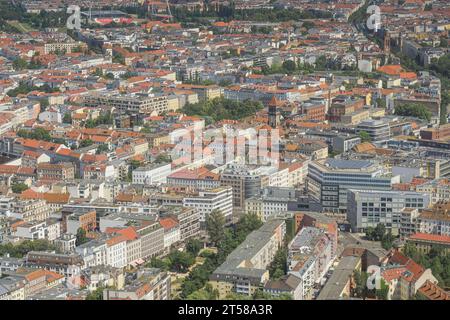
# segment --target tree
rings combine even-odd
[[[71,124],[72,122],[71,114],[69,113],[65,113],[63,119],[63,123]]]
[[[211,242],[216,246],[224,239],[225,233],[224,234],[225,219],[221,211],[217,209],[214,209],[206,218],[206,229],[208,233]]]
[[[430,111],[423,105],[415,103],[411,103],[413,104],[408,104],[396,106],[394,112],[396,115],[416,117],[423,120],[430,121],[432,115]]]
[[[372,240],[372,242],[375,238],[375,229],[372,227],[367,227],[365,231],[366,237],[368,240]]]
[[[375,296],[376,294],[377,299],[382,300],[386,300],[388,299],[389,287],[384,280],[385,279],[381,279],[380,284],[380,289],[376,289]]]
[[[155,160],[154,163],[160,164],[161,163],[169,163],[171,162],[171,158],[170,155],[166,154],[158,154],[158,155]],[[141,131],[142,133],[142,130]]]
[[[260,228],[263,224],[258,215],[257,215],[253,213],[249,213],[242,216],[242,217],[239,221],[236,226],[236,236],[239,241],[242,242],[249,233]]]
[[[364,299],[367,297],[368,293],[367,283],[368,275],[366,272],[354,271],[353,276],[356,286],[353,293],[356,297],[359,297]]]
[[[200,251],[203,247],[203,243],[200,240],[191,238],[192,239],[189,239],[186,245],[186,249],[189,254],[190,252],[193,256],[197,256]]]
[[[85,140],[81,140],[79,146],[81,148],[87,147],[92,145],[94,142],[90,139],[83,139]]]
[[[296,69],[296,65],[294,61],[290,60],[285,60],[282,65],[283,69],[284,69],[289,73],[291,73],[295,71]]]
[[[184,273],[188,271],[189,267],[190,267],[195,263],[195,259],[193,255],[189,253],[183,252],[177,251],[179,250],[175,250],[170,253],[168,257],[170,261],[170,270],[176,272]]]
[[[13,61],[13,66],[14,70],[19,71],[27,68],[28,64],[25,60],[19,57]]]
[[[115,79],[115,77],[113,73],[110,72],[106,74],[105,77],[106,79],[110,79],[111,80]]]
[[[82,228],[78,228],[76,235],[76,245],[78,246],[88,241],[87,237],[86,236],[86,230]]]
[[[28,189],[30,187],[24,183],[16,183],[11,186],[13,193],[20,194],[24,191]]]
[[[378,223],[374,231],[375,233],[375,240],[377,241],[381,241],[386,232],[386,228],[384,224],[380,223]]]
[[[238,120],[255,114],[255,113],[263,108],[262,102],[248,100],[240,102],[219,97],[214,99],[193,104],[187,104],[183,107],[182,112],[190,116],[198,116],[206,118],[209,117],[214,121],[220,121],[224,119]]]
[[[103,300],[103,294],[104,288],[101,286],[95,290],[91,292],[86,296],[86,300]]]
[[[155,257],[154,256],[148,264],[149,267],[156,268],[160,269],[164,271],[168,271],[170,268],[170,261],[167,257],[167,259],[159,259]]]
[[[362,142],[370,142],[371,140],[371,138],[368,132],[364,131],[360,131],[359,133],[359,137],[360,137]]]
[[[98,146],[96,150],[96,154],[100,154],[102,153],[109,152],[109,148],[107,144],[102,144]]]
[[[269,274],[271,278],[276,280],[279,279],[286,274],[287,264],[287,250],[285,246],[279,248],[272,262],[269,266]]]
[[[56,250],[56,247],[52,243],[45,239],[39,239],[37,240],[24,240],[19,244],[15,245],[11,243],[0,244],[0,256],[4,256],[4,255],[8,254],[12,257],[17,258],[21,258],[25,256],[28,252],[33,251],[39,251]]]
[[[205,288],[200,289],[195,291],[188,295],[186,299],[189,300],[215,300],[218,298],[218,294],[217,290],[213,290],[213,289],[210,284],[206,284]]]

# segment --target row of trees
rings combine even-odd
[[[407,116],[417,117],[417,118],[425,120],[430,121],[432,115],[430,111],[424,106],[420,104],[419,104],[411,103],[413,104],[408,104],[396,106],[395,109],[395,113],[396,115]]]
[[[0,244],[0,256],[4,256],[8,254],[12,257],[17,258],[21,258],[25,256],[28,252],[33,251],[39,251],[56,250],[56,247],[52,243],[47,240],[43,239],[37,240],[25,240],[19,244],[16,245],[11,243]]]
[[[40,140],[45,141],[62,144],[66,144],[67,142],[62,138],[55,138],[50,135],[49,131],[46,130],[42,128],[36,128],[32,130],[21,129],[17,131],[17,136],[28,139]]]
[[[193,117],[194,115],[204,117],[209,123],[225,119],[238,120],[254,114],[263,108],[262,102],[257,101],[247,100],[243,102],[238,102],[221,97],[208,101],[204,101],[194,104],[186,104],[182,112]]]
[[[226,257],[241,243],[243,242],[249,233],[261,227],[262,223],[258,216],[251,214],[246,214],[234,225],[230,227],[225,227],[226,222],[222,213],[217,210],[213,210],[208,216],[206,220],[206,227],[210,240],[217,248],[217,253],[208,252],[204,254],[204,263],[193,268],[188,276],[182,284],[181,298],[188,299],[196,299],[207,296],[211,299],[217,298],[217,293],[212,290],[210,286],[206,285],[212,272],[221,264],[225,261]]]
[[[13,66],[14,70],[18,71],[26,69],[38,69],[42,67],[43,66],[40,62],[36,57],[34,57],[28,62],[22,58],[18,57],[20,58],[16,58],[13,62]]]
[[[85,127],[88,128],[94,128],[102,124],[106,124],[110,125],[113,124],[114,120],[114,118],[110,110],[109,110],[104,113],[102,113],[95,119],[88,119],[85,124]]]
[[[308,11],[304,11],[296,9],[269,8],[251,9],[246,9],[240,10],[235,8],[233,2],[230,6],[222,5],[216,10],[214,6],[207,6],[202,10],[197,10],[191,11],[184,8],[176,8],[172,13],[177,21],[184,22],[203,22],[207,20],[206,18],[216,18],[216,20],[228,21],[235,20],[246,20],[264,22],[276,22],[297,21],[300,19],[331,18],[332,16],[331,12]]]
[[[383,248],[387,250],[391,249],[395,240],[395,238],[392,234],[392,233],[387,231],[385,225],[381,223],[379,223],[375,228],[371,227],[366,228],[366,237],[368,240],[375,241],[380,241]]]
[[[161,269],[165,271],[170,271],[174,272],[183,273],[187,272],[192,265],[194,265],[196,257],[203,246],[202,241],[195,239],[190,239],[186,245],[186,251],[182,252],[178,250],[172,250],[167,257],[163,258],[165,259],[154,258],[150,261],[149,266]]]
[[[20,94],[26,94],[32,91],[37,91],[49,93],[57,92],[61,91],[57,88],[52,88],[46,84],[42,86],[39,87],[35,86],[31,86],[25,83],[21,82],[17,88],[9,90],[6,94],[11,97],[15,97]]]

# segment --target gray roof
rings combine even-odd
[[[316,300],[335,300],[342,299],[341,295],[343,291],[354,271],[361,259],[360,257],[351,256],[343,257],[333,273],[330,278],[320,292]]]
[[[329,165],[330,167],[338,169],[359,169],[368,168],[372,166],[372,162],[368,161],[350,160],[343,160],[331,158],[332,159],[327,159],[325,163]]]
[[[284,221],[280,219],[268,220],[260,229],[259,229],[249,234],[243,243],[242,243],[231,253],[228,256],[224,263],[215,270],[210,279],[213,280],[225,276],[229,276],[249,278],[255,280],[259,280],[267,270],[241,266],[244,261],[250,261],[267,243],[273,235],[274,230],[281,225]]]

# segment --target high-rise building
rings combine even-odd
[[[399,234],[401,227],[402,212],[404,208],[421,209],[428,208],[430,201],[429,195],[415,192],[393,191],[367,190],[348,190],[347,218],[354,232],[360,232],[364,231],[369,227],[376,227],[379,223],[384,224],[387,230],[391,230],[392,234]]]
[[[307,181],[307,188],[310,195],[322,205],[322,210],[332,212],[345,213],[347,209],[347,189],[373,190],[390,190],[393,183],[400,183],[400,176],[394,176],[384,171],[383,167],[377,165],[377,163],[369,161],[350,160],[326,159],[311,162],[309,165],[309,171]]]

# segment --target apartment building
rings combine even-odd
[[[245,208],[245,199],[258,195],[263,187],[268,186],[287,187],[289,183],[289,170],[287,167],[279,171],[277,167],[248,165],[230,164],[221,174],[220,180],[222,185],[232,186],[233,190],[233,206],[240,208]]]
[[[52,42],[48,43],[44,43],[44,51],[45,55],[57,52],[68,53],[72,53],[74,49],[78,49],[79,48],[82,50],[87,49],[87,45],[83,42]]]
[[[288,273],[293,275],[300,279],[299,300],[308,300],[312,299],[313,289],[315,284],[320,282],[322,278],[328,270],[335,258],[333,251],[332,241],[325,231],[321,229],[313,227],[303,227],[296,235],[288,245],[288,256],[287,261],[288,269]]]
[[[284,220],[276,219],[266,222],[261,228],[249,234],[244,242],[239,245],[233,252],[228,255],[224,263],[217,268],[209,278],[209,282],[214,289],[218,291],[220,300],[224,298],[231,292],[251,296],[254,292],[265,284],[269,279],[269,273],[267,268],[274,258],[277,251],[282,244],[286,231],[286,225]]]
[[[190,187],[194,187],[200,189],[211,189],[219,187],[220,185],[219,175],[210,171],[204,167],[192,169],[182,169],[172,173],[167,178],[167,182],[169,185],[173,185]]]
[[[230,222],[232,218],[233,210],[233,194],[231,186],[224,186],[213,189],[199,191],[198,195],[192,196],[187,196],[183,198],[183,206],[188,207],[195,208],[200,216],[200,222],[203,223],[205,222],[207,216],[214,210],[218,210],[222,213],[226,220],[226,221]]]
[[[420,213],[419,218],[419,232],[423,233],[441,235],[446,236],[450,236],[450,203],[438,203],[434,205],[432,209],[424,210]]]
[[[27,253],[26,260],[26,265],[30,267],[39,268],[50,271],[58,273],[67,277],[73,276],[79,274],[83,266],[83,262],[82,258],[79,254],[75,253],[65,253],[63,254],[54,252],[38,251],[31,251]]]
[[[251,197],[245,200],[245,212],[256,214],[263,221],[267,221],[272,216],[278,213],[283,212],[297,210],[298,199],[299,193],[293,188],[288,188],[264,187],[258,196]]]
[[[83,261],[83,265],[87,268],[96,266],[107,265],[107,245],[104,239],[95,239],[75,247],[75,251],[82,257]]]
[[[393,183],[400,183],[400,176],[393,176],[387,173],[384,168],[373,162],[365,160],[352,160],[327,159],[310,162],[308,171],[307,188],[310,195],[321,204],[323,211],[345,213],[347,209],[347,189],[370,190],[390,190]]]
[[[399,234],[401,227],[402,212],[405,208],[418,209],[418,210],[428,208],[430,201],[429,195],[415,192],[397,191],[387,191],[361,190],[349,189],[348,195],[347,220],[350,222],[353,232],[364,232],[367,227],[375,227],[380,223],[385,225],[386,229],[391,231],[394,234]]]
[[[118,268],[122,268],[127,266],[127,238],[121,235],[116,235],[106,240],[106,264],[110,266]]]
[[[144,268],[146,269],[139,270],[137,274],[137,279],[126,285],[121,289],[106,289],[103,293],[103,300],[170,300],[171,284],[170,276],[167,272],[163,272],[155,268]]]
[[[418,233],[414,233],[407,238],[406,241],[414,246],[420,253],[424,254],[428,254],[432,248],[439,248],[443,249],[444,254],[450,254],[450,236],[440,235],[434,234]]]
[[[160,225],[163,227],[164,231],[164,247],[165,249],[169,249],[172,245],[178,243],[181,239],[179,223],[175,219],[171,217],[166,217],[168,218],[161,218],[159,221]]]
[[[162,183],[166,183],[168,177],[172,172],[170,163],[166,164],[160,165],[155,165],[144,167],[137,168],[132,171],[132,180],[133,184],[141,184],[148,185]]]
[[[446,178],[438,178],[440,179],[435,179],[416,186],[416,192],[426,193],[430,195],[431,204],[435,204],[439,202],[446,201],[450,201],[450,179]]]
[[[26,222],[35,222],[44,221],[50,217],[51,211],[45,200],[19,200],[14,202],[11,209],[13,216],[22,220]]]
[[[54,164],[48,163],[39,163],[36,168],[36,171],[38,179],[58,180],[61,181],[67,180],[74,179],[75,175],[75,166],[71,163],[58,163]]]
[[[194,237],[199,235],[200,229],[200,215],[198,211],[194,208],[184,207],[178,207],[172,206],[170,207],[165,207],[161,208],[159,213],[160,217],[171,217],[178,221],[180,229],[180,241],[184,243],[190,238]]]
[[[50,241],[56,240],[61,234],[61,225],[60,221],[53,219],[49,219],[39,222],[28,222],[17,226],[15,233],[14,231],[14,236],[25,239],[33,240],[42,239],[46,239]]]
[[[203,85],[199,85],[183,84],[178,86],[179,88],[193,91],[194,92],[198,95],[198,99],[204,101],[222,97],[224,93],[222,87],[215,85],[208,85],[210,86]]]
[[[110,106],[115,108],[118,112],[125,114],[151,114],[153,113],[160,114],[168,111],[168,100],[166,95],[160,94],[90,94],[85,97],[84,105],[88,107]]]
[[[80,228],[88,232],[94,231],[97,227],[97,216],[95,210],[84,211],[86,210],[76,210],[76,211],[67,216],[66,217],[66,232],[72,234],[77,234],[78,229]]]
[[[146,223],[134,228],[139,237],[141,241],[141,259],[148,259],[160,255],[164,250],[164,230],[158,222]]]
[[[390,131],[390,127],[389,123],[384,122],[381,120],[365,120],[358,124],[356,128],[356,133],[358,134],[363,131],[368,133],[372,142],[384,142],[390,139],[391,134]]]

